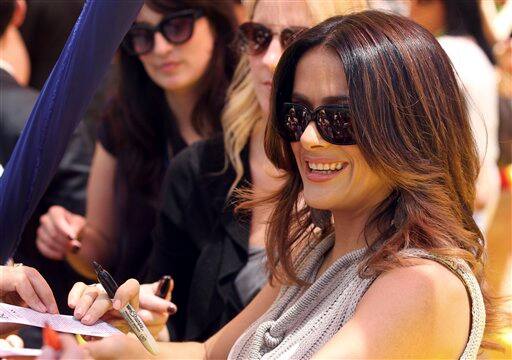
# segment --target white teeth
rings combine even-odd
[[[343,166],[341,162],[325,164],[319,163],[315,163],[307,162],[307,164],[311,170],[328,171],[330,171],[341,170]]]

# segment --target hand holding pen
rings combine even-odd
[[[60,260],[64,259],[67,253],[71,252],[75,253],[80,250],[81,244],[78,240],[78,235],[85,225],[85,217],[72,213],[60,206],[52,206],[40,219],[40,225],[37,231],[36,245],[40,252],[46,257],[55,260]]]
[[[155,295],[158,287],[158,282],[141,285],[135,280],[131,279],[121,285],[115,295],[115,299],[120,300],[122,306],[129,302],[138,310],[138,314],[147,326],[153,335],[156,337],[165,326],[169,316],[176,312],[176,306],[168,300],[172,289],[172,280],[166,299],[161,298]],[[130,331],[126,323],[117,311],[113,309],[113,303],[108,296],[102,287],[93,285],[87,285],[83,283],[76,283],[70,292],[68,298],[68,304],[74,311],[74,316],[83,323],[89,325],[94,323],[101,318],[115,326],[124,332]]]
[[[158,347],[155,339],[137,313],[134,307],[130,303],[122,304],[120,299],[116,299],[116,294],[119,288],[112,276],[97,263],[93,261],[93,265],[99,282],[107,293],[109,298],[112,300],[114,309],[119,311],[128,324],[130,329],[149,352],[154,355],[158,354]]]

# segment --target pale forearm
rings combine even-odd
[[[160,352],[157,358],[160,359],[208,359],[207,354],[205,348],[205,344],[197,342],[167,342],[163,343],[158,343]]]

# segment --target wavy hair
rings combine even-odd
[[[274,80],[269,123],[266,130],[265,147],[267,155],[274,165],[285,172],[285,182],[281,190],[266,200],[274,205],[266,238],[268,262],[272,281],[302,284],[297,275],[296,252],[334,232],[330,218],[319,228],[312,208],[299,204],[303,185],[290,144],[279,137],[276,126],[283,101],[290,101],[297,63],[306,52],[320,46],[335,52],[339,57],[347,79],[355,139],[365,159],[372,169],[393,184],[393,191],[372,213],[365,227],[365,237],[369,247],[366,259],[359,270],[362,277],[375,275],[407,263],[398,253],[406,248],[421,248],[433,254],[452,256],[467,261],[479,282],[486,302],[487,331],[496,328],[499,311],[486,286],[483,270],[485,259],[483,237],[472,216],[479,162],[464,98],[449,59],[434,37],[420,26],[405,18],[376,11],[365,12],[332,18],[306,32],[286,49],[277,67]],[[378,237],[369,239],[370,229],[378,231]]]
[[[264,119],[261,108],[258,103],[253,84],[249,75],[250,71],[248,58],[246,54],[242,54],[238,65],[235,71],[232,82],[228,90],[227,101],[221,119],[224,137],[224,143],[227,161],[233,166],[236,176],[229,193],[231,194],[241,179],[244,173],[243,165],[240,154],[249,141],[250,136],[255,124]],[[348,1],[326,0],[322,1],[312,0],[305,0],[312,17],[314,24],[318,23],[330,17],[347,13],[351,11],[359,11],[367,8],[366,4],[366,0],[352,0]],[[242,2],[246,8],[248,18],[252,20],[258,1],[256,0],[246,0]]]

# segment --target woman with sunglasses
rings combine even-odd
[[[152,282],[169,273],[174,279],[173,301],[180,309],[169,322],[171,337],[175,340],[205,340],[233,318],[244,308],[268,281],[264,268],[266,223],[273,208],[258,208],[248,217],[236,216],[234,212],[233,195],[243,189],[265,194],[269,191],[278,189],[281,183],[280,174],[265,156],[263,145],[263,137],[268,115],[272,75],[283,51],[300,32],[331,16],[363,8],[363,2],[322,1],[321,8],[316,0],[307,1],[279,2],[272,0],[246,1],[249,21],[239,26],[240,46],[243,53],[229,91],[225,110],[222,116],[224,135],[195,144],[178,155],[171,163],[164,183],[163,208],[158,217],[158,223],[154,233],[154,248],[148,263],[146,281]],[[74,298],[88,287],[78,284],[72,291]],[[98,319],[93,312],[90,321]]]
[[[373,10],[330,19],[306,32],[285,51],[276,71],[265,148],[273,164],[283,171],[283,186],[263,202],[270,202],[276,207],[269,220],[267,251],[271,281],[237,317],[204,343],[180,343],[160,344],[160,357],[254,359],[453,358],[476,359],[484,334],[496,327],[496,308],[485,287],[483,269],[485,252],[481,233],[472,217],[478,158],[465,101],[448,57],[434,37],[428,31],[406,18]],[[145,350],[138,341],[125,336],[116,336],[85,346],[96,357],[143,356]],[[137,284],[121,285],[117,299],[123,304],[137,295]]]
[[[88,186],[87,215],[83,217],[73,214],[61,207],[54,207],[42,217],[36,245],[44,255],[53,259],[67,259],[76,270],[87,276],[93,276],[91,261],[95,260],[111,270],[115,278],[122,280],[138,275],[147,259],[151,249],[150,231],[154,226],[161,185],[169,160],[186,147],[200,139],[207,138],[221,130],[219,115],[224,105],[225,94],[236,64],[236,55],[228,46],[234,39],[236,23],[232,2],[223,1],[147,0],[124,40],[119,55],[120,76],[118,92],[108,108],[100,128]],[[71,252],[70,239],[81,241],[81,249],[76,253]]]

